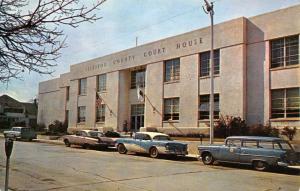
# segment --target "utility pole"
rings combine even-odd
[[[214,49],[213,44],[214,40],[213,25],[214,25],[213,20],[214,11],[213,8],[213,2],[209,3],[207,0],[204,0],[205,4],[205,8],[203,7],[204,10],[206,14],[209,14],[211,19],[211,41],[210,60],[210,105],[210,144],[213,144],[214,132]]]

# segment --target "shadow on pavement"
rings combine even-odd
[[[272,167],[267,170],[262,172],[265,172],[274,173],[278,174],[295,175],[300,175],[300,169],[292,168],[274,167]],[[217,163],[213,165],[216,166],[221,166],[226,167],[239,169],[252,170],[258,172],[256,173],[260,173],[260,171],[257,171],[253,169],[251,165],[234,164],[228,163]]]
[[[193,157],[183,156],[166,155],[165,155],[161,155],[157,158],[155,159],[160,160],[178,161],[198,161],[198,159]],[[137,156],[151,158],[149,155],[149,154],[138,153],[134,154],[136,153],[132,153],[132,155],[136,155]]]

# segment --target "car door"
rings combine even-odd
[[[152,144],[151,144],[152,142],[151,137],[147,134],[143,134],[142,138],[139,143],[140,144],[139,147],[139,152],[142,153],[147,153],[149,152],[149,148],[150,148]]]
[[[258,141],[254,140],[243,140],[241,150],[240,159],[240,163],[251,164],[253,159],[255,159],[256,156],[259,155],[258,145]]]
[[[137,133],[133,136],[135,137],[131,140],[127,141],[126,145],[125,145],[128,151],[137,152],[141,151],[140,150],[140,143],[143,137],[144,136],[140,133]]]
[[[238,163],[240,158],[241,146],[241,140],[239,139],[231,139],[227,140],[225,147],[222,148],[220,152],[220,161],[224,161]]]

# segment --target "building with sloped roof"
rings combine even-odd
[[[1,122],[11,126],[17,123],[23,123],[27,126],[32,126],[36,125],[38,109],[37,111],[37,104],[35,103],[20,102],[7,95],[3,94],[5,95],[0,96],[0,120]]]

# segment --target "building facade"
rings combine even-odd
[[[3,94],[5,95],[0,96],[0,127],[3,128],[8,128],[12,126],[20,126],[35,127],[37,124],[37,116],[38,110],[37,105],[36,103],[20,102],[7,95]]]
[[[137,130],[141,127],[157,127],[173,129],[187,128],[206,129],[209,125],[209,105],[210,83],[209,71],[210,47],[210,27],[201,29],[161,40],[81,63],[72,65],[69,73],[62,74],[59,78],[39,83],[39,100],[38,123],[49,124],[55,120],[68,121],[69,128],[101,128],[106,127],[122,131],[125,127]],[[287,125],[300,127],[300,64],[299,60],[300,6],[292,7],[249,18],[239,18],[215,25],[214,30],[215,35],[214,48],[215,72],[214,76],[215,86],[215,119],[222,115],[238,116],[246,120],[248,124],[269,123],[274,126],[282,127]]]

